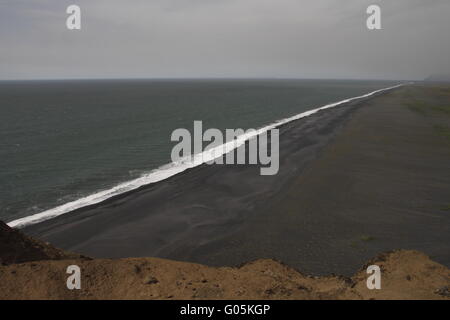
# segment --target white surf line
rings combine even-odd
[[[222,145],[184,159],[178,162],[164,165],[136,179],[122,183],[110,189],[104,190],[93,194],[39,213],[12,221],[7,223],[10,227],[19,228],[29,225],[48,220],[80,208],[96,204],[104,201],[110,198],[139,188],[145,185],[161,181],[184,171],[220,157],[244,144],[246,141],[260,134],[290,122],[309,116],[322,110],[338,106],[355,100],[369,97],[375,94],[409,84],[405,83],[386,88],[381,89],[359,96],[326,105],[312,110],[306,111],[288,118],[282,119],[252,132],[239,136],[236,140],[227,142]]]

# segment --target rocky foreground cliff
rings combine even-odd
[[[274,260],[257,260],[235,268],[225,267],[216,268],[197,264],[153,258],[94,259],[56,249],[50,245],[28,237],[0,222],[0,299],[450,299],[450,269],[433,261],[422,252],[401,250],[383,254],[370,261],[350,278],[332,275],[325,277],[311,277]],[[366,284],[368,276],[366,269],[368,265],[378,265],[381,269],[381,290],[369,290]],[[78,265],[81,270],[81,290],[68,290],[67,285],[67,269],[68,265]]]

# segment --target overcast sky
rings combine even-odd
[[[143,78],[253,77],[420,79],[432,74],[450,74],[450,0],[186,0],[0,0],[0,79],[99,78]],[[379,4],[382,11],[382,30],[369,31],[366,27],[366,10],[369,4]],[[66,7],[72,4],[80,5],[82,14],[82,30],[72,31],[66,29]]]

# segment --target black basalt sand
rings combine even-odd
[[[166,180],[117,197],[95,206],[84,208],[26,228],[25,232],[64,249],[95,257],[125,257],[152,256],[215,265],[235,265],[258,258],[274,258],[313,275],[331,273],[352,274],[369,258],[380,252],[393,249],[416,249],[424,252],[440,263],[450,266],[450,136],[447,131],[450,127],[450,88],[443,87],[408,86],[371,98],[342,105],[290,123],[280,128],[280,170],[276,176],[260,176],[258,166],[234,165],[200,166]]]

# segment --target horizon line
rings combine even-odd
[[[396,79],[374,78],[345,78],[347,77],[340,78],[332,77],[328,78],[324,77],[316,77],[318,78],[310,77],[273,77],[240,77],[235,77],[95,77],[87,78],[83,77],[77,78],[38,78],[10,79],[0,79],[0,82],[15,82],[38,81],[87,81],[116,80],[348,80],[371,81],[424,81],[424,79]]]

